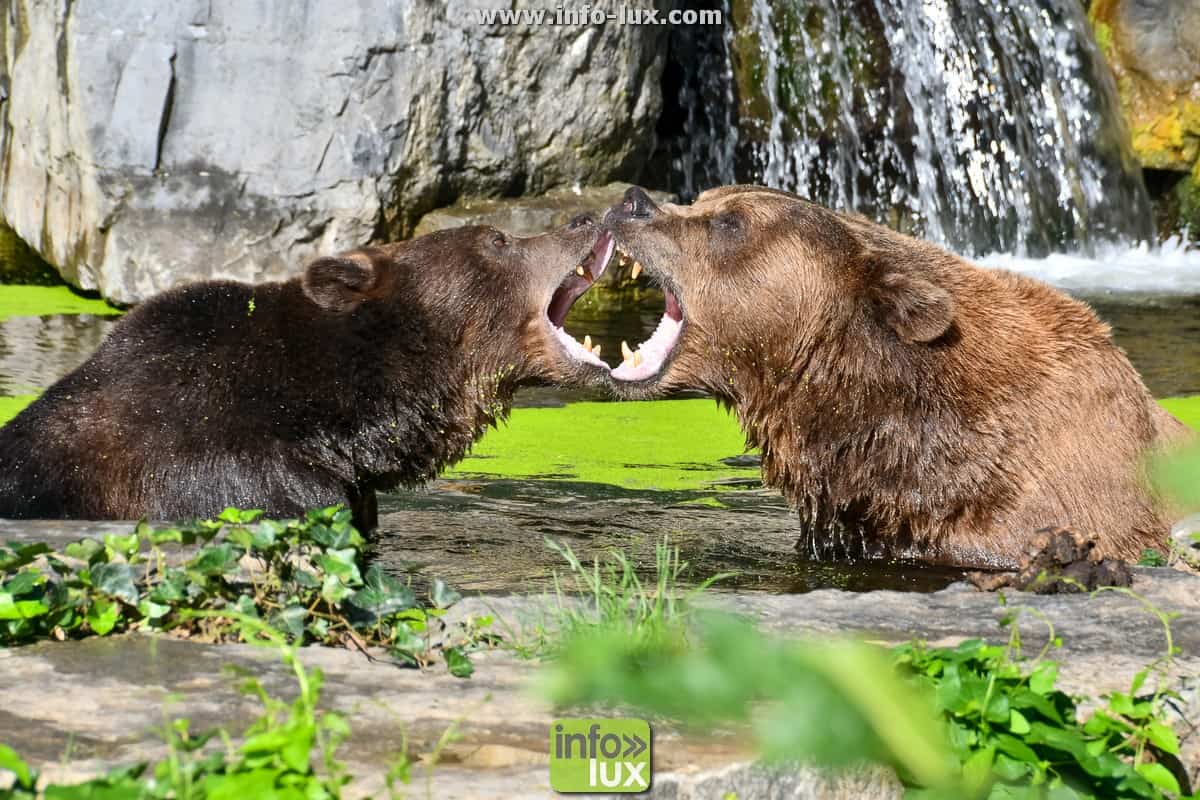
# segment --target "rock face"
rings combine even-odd
[[[266,281],[286,274],[311,255],[409,233],[421,213],[465,195],[527,194],[577,182],[602,183],[615,177],[634,178],[649,149],[659,110],[662,30],[657,26],[481,25],[479,13],[509,4],[480,0],[449,5],[423,0],[310,0],[281,4],[249,4],[226,0],[184,0],[178,3],[13,0],[0,15],[0,216],[71,282],[120,302],[133,302],[182,281],[213,277]]]
[[[1090,14],[1099,42],[1117,78],[1122,105],[1131,126],[1134,150],[1144,167],[1169,173],[1159,181],[1165,215],[1160,215],[1160,229],[1178,229],[1190,225],[1200,232],[1200,0],[1092,0]]]
[[[564,224],[577,214],[588,213],[599,216],[622,198],[630,184],[615,182],[604,186],[560,188],[535,197],[470,200],[464,199],[452,206],[431,211],[417,223],[413,235],[421,235],[448,228],[472,225],[491,225],[514,235],[523,236],[533,235]],[[651,191],[650,194],[656,203],[676,201],[675,196],[665,192]]]

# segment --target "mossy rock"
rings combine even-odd
[[[0,221],[0,284],[26,284],[48,286],[63,284],[62,279],[52,266],[46,262],[31,248],[8,226]]]
[[[1092,0],[1089,12],[1097,42],[1114,72],[1123,108],[1131,130],[1134,151],[1144,167],[1188,173],[1194,169],[1200,159],[1200,3],[1193,0],[1169,3],[1136,3],[1129,0]]]

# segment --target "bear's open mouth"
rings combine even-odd
[[[546,313],[557,339],[572,358],[603,369],[615,379],[625,382],[646,381],[659,373],[673,352],[682,332],[684,315],[681,306],[666,277],[650,267],[645,268],[634,257],[619,250],[611,233],[604,231],[598,238],[593,248],[552,294]],[[643,271],[663,292],[665,303],[663,316],[652,335],[633,350],[622,341],[622,363],[613,369],[600,358],[600,344],[593,345],[589,335],[581,343],[565,330],[564,321],[573,304],[594,284],[609,266],[615,255],[620,265],[631,265],[630,279],[636,281]]]
[[[592,249],[568,276],[560,284],[551,297],[546,313],[556,338],[572,358],[594,365],[608,371],[609,367],[599,357],[601,346],[592,344],[590,336],[586,336],[582,344],[564,329],[565,318],[573,305],[594,283],[605,271],[615,250],[615,241],[610,233],[605,232],[600,235]]]
[[[631,349],[626,342],[622,342],[622,363],[611,370],[611,378],[627,383],[650,380],[661,372],[678,344],[684,325],[683,310],[669,277],[650,265],[644,267],[640,261],[618,249],[617,254],[621,264],[632,264],[630,278],[635,282],[644,271],[651,283],[662,291],[665,303],[664,311],[658,324],[650,337]]]

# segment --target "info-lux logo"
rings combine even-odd
[[[550,741],[550,784],[555,791],[564,793],[585,792],[640,793],[650,789],[651,737],[649,723],[640,719],[619,718],[615,719],[558,719],[552,723]]]

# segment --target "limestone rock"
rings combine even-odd
[[[552,187],[634,177],[650,146],[660,101],[662,27],[480,24],[479,11],[510,6],[497,0],[446,4],[415,0],[308,0],[279,4],[249,4],[226,0],[182,0],[176,3],[14,0],[0,12],[0,216],[72,283],[126,304],[190,279],[225,278],[259,281],[286,276],[315,254],[408,234],[423,212],[459,197],[541,193]]]

